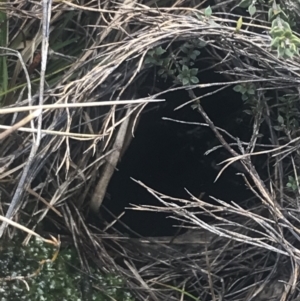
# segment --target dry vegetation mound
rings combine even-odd
[[[297,32],[299,7],[297,1],[218,1],[125,1],[121,3],[110,1],[60,1],[18,1],[1,3],[0,56],[1,109],[0,160],[0,189],[3,216],[35,231],[48,218],[72,239],[80,254],[82,268],[88,270],[86,257],[92,259],[101,269],[122,275],[139,300],[297,300],[300,252],[299,193],[298,168],[299,162],[299,64],[298,49],[300,42]],[[87,211],[97,212],[101,206],[109,183],[118,162],[130,143],[133,131],[146,104],[164,101],[164,93],[176,90],[186,90],[191,99],[180,106],[192,105],[219,140],[219,146],[228,151],[230,157],[224,166],[238,161],[242,164],[245,189],[251,189],[256,201],[252,203],[246,201],[226,203],[218,198],[208,202],[192,195],[186,200],[164,195],[139,182],[162,206],[138,206],[137,210],[167,212],[175,219],[180,220],[187,233],[174,238],[130,239],[114,230],[111,224],[102,229],[91,227],[86,218]],[[220,93],[229,86],[242,96],[247,113],[251,115],[252,136],[248,141],[243,141],[216,127],[202,106],[201,101],[212,94]],[[201,78],[207,70],[200,70],[203,59],[210,64],[209,68],[225,77],[223,82],[202,83]],[[148,85],[149,73],[166,82],[166,89],[158,91],[153,83],[147,97],[139,94],[139,86]],[[264,155],[266,175],[258,174],[252,158]],[[2,217],[1,235],[7,232],[7,220]],[[203,222],[203,214],[212,218],[210,223]],[[205,92],[206,87],[213,88],[213,92]],[[62,243],[69,239],[62,235]]]

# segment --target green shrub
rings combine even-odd
[[[115,299],[119,301],[132,301],[133,299],[130,293],[126,292],[121,278],[111,275],[103,275],[93,268],[91,277],[81,272],[77,269],[80,265],[75,251],[71,249],[62,250],[58,255],[55,261],[51,260],[56,250],[51,246],[47,245],[38,239],[32,239],[28,246],[24,247],[19,243],[15,241],[10,243],[6,246],[2,245],[0,253],[0,264],[1,268],[0,275],[0,301],[13,301],[17,300],[36,301],[79,301],[83,300],[108,301]],[[95,284],[99,289],[94,288]]]

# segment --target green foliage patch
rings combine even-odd
[[[158,69],[157,73],[161,78],[165,79],[172,78],[176,84],[180,84],[184,86],[191,85],[199,83],[198,72],[198,68],[190,68],[194,65],[201,53],[200,49],[206,46],[206,42],[201,39],[195,39],[191,41],[183,43],[177,50],[172,52],[162,48],[162,46],[149,50],[146,57],[145,62],[146,67],[154,67]]]
[[[2,243],[0,254],[0,301],[14,301],[18,300],[35,301],[84,301],[88,300],[103,301],[109,301],[113,300],[124,301],[133,301],[131,294],[124,289],[124,284],[122,279],[113,275],[103,275],[95,269],[88,275],[78,270],[79,264],[77,253],[71,249],[62,250],[58,255],[55,261],[50,260],[56,251],[53,247],[48,245],[37,239],[32,239],[30,243],[25,247],[18,242]]]

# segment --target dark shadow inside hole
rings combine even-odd
[[[108,188],[109,198],[104,201],[103,205],[117,216],[132,204],[139,205],[160,205],[159,201],[142,187],[130,178],[133,178],[161,193],[174,197],[188,199],[189,196],[185,189],[196,196],[205,193],[204,199],[211,202],[209,197],[210,195],[228,202],[232,200],[237,202],[251,196],[250,192],[246,190],[243,179],[235,174],[240,171],[231,168],[227,169],[219,180],[214,184],[215,177],[219,174],[214,165],[224,159],[221,154],[225,151],[218,151],[208,156],[203,155],[206,151],[215,145],[219,144],[211,130],[207,127],[181,124],[161,119],[165,117],[191,122],[203,122],[202,116],[188,105],[179,110],[173,111],[177,106],[189,100],[187,91],[178,91],[165,94],[166,102],[158,106],[149,105],[143,114],[134,138],[118,166]],[[228,130],[231,134],[247,141],[251,134],[250,121],[245,119],[241,121],[243,105],[239,94],[233,92],[231,87],[205,99],[200,102],[215,125]],[[133,230],[144,236],[155,236],[174,235],[177,230],[174,226],[180,223],[171,218],[167,219],[168,214],[127,210],[121,220]],[[128,232],[118,223],[115,228],[123,232]],[[113,220],[102,210],[103,217],[109,221]],[[216,81],[217,77],[214,73],[213,78],[206,78],[207,81]]]

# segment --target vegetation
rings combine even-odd
[[[75,250],[70,248],[63,250],[57,254],[57,250],[50,245],[47,245],[39,239],[32,239],[26,247],[21,245],[20,238],[15,237],[14,241],[1,245],[0,262],[1,267],[0,278],[0,285],[1,301],[18,300],[34,301],[38,300],[51,301],[63,300],[68,301],[92,300],[99,301],[109,301],[113,299],[123,301],[134,301],[133,297],[124,288],[122,279],[117,276],[109,275],[104,276],[94,268],[91,268],[90,272],[84,272],[79,269],[80,263]]]
[[[140,300],[180,300],[184,296],[203,301],[208,296],[216,300],[221,293],[223,299],[238,300],[256,296],[260,293],[284,301],[288,292],[295,300],[299,295],[296,285],[300,281],[297,268],[300,259],[299,244],[300,221],[299,213],[299,132],[300,6],[297,0],[242,0],[203,2],[201,7],[193,1],[126,1],[125,5],[110,1],[94,2],[54,1],[30,2],[21,0],[16,2],[0,2],[0,200],[6,219],[1,215],[0,235],[4,241],[1,246],[1,300],[56,300],[58,293],[62,300],[133,300],[133,295]],[[224,168],[238,160],[244,169],[245,189],[252,191],[255,200],[227,203],[216,198],[212,204],[192,196],[184,200],[160,194],[148,187],[144,187],[161,202],[161,206],[141,206],[140,210],[166,212],[186,226],[201,231],[201,237],[214,233],[214,238],[204,245],[199,244],[194,252],[184,249],[170,255],[167,247],[156,256],[140,251],[142,241],[131,241],[108,225],[103,229],[92,227],[86,218],[94,200],[101,205],[109,183],[124,150],[130,143],[130,135],[139,115],[148,103],[162,101],[163,95],[174,90],[185,90],[190,100],[180,106],[191,104],[214,134],[220,144],[207,152],[223,147],[230,155]],[[244,113],[251,116],[252,135],[246,142],[217,127],[202,106],[202,99],[231,88],[244,100]],[[17,216],[20,223],[36,231],[47,220],[72,238],[77,250],[62,250],[56,259],[56,251],[33,239],[26,248],[16,242],[6,246],[7,222]],[[223,81],[204,82],[206,70],[212,70],[223,77]],[[265,156],[264,173],[258,173],[253,157]],[[136,87],[147,87],[147,97],[142,98]],[[84,272],[77,269],[89,262],[91,252],[94,258]],[[167,86],[163,91],[156,86],[157,78]],[[213,222],[205,223],[202,215],[208,215]],[[264,287],[277,289],[265,294]],[[283,290],[277,283],[288,283]],[[99,273],[100,268],[106,271],[106,277]],[[125,277],[129,294],[123,287]],[[114,233],[107,235],[107,228]]]

